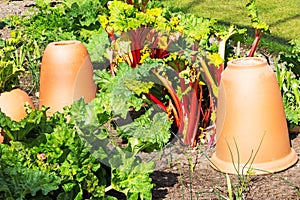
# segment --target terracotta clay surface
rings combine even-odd
[[[40,107],[45,106],[50,107],[48,114],[50,115],[57,111],[62,111],[63,107],[71,105],[75,101],[83,97],[86,103],[90,101],[96,96],[96,86],[93,80],[93,69],[88,52],[84,46],[80,41],[62,41],[50,43],[46,48],[42,60],[40,79]]]
[[[33,108],[34,106],[30,98],[26,92],[20,89],[15,89],[9,92],[5,92],[0,94],[0,110],[12,119],[16,121],[19,121],[23,119],[26,115],[27,114],[24,106],[25,106],[26,103]]]
[[[280,171],[289,167],[297,161],[297,157],[295,151],[290,147],[290,143],[284,109],[278,84],[274,72],[264,59],[260,58],[243,58],[230,61],[222,76],[219,89],[217,119],[217,129],[216,150],[212,157],[212,161],[216,168],[227,173],[238,173],[245,172],[250,168],[255,171],[255,174],[261,174]]]

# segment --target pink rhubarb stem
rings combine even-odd
[[[198,86],[198,81],[196,80],[192,85],[192,90],[189,96],[190,96],[191,101],[190,105],[190,109],[188,115],[188,125],[186,134],[184,137],[184,142],[185,144],[193,146],[197,130],[198,124],[197,120],[198,116],[198,89],[197,84]]]
[[[257,49],[261,36],[261,32],[260,31],[256,29],[255,32],[255,36],[252,46],[248,55],[248,57],[253,57],[254,54]]]
[[[178,113],[178,117],[175,117],[175,121],[178,128],[180,131],[183,127],[184,123],[183,118],[183,114],[182,110],[181,103],[176,93],[176,92],[169,82],[165,78],[155,71],[153,71],[154,75],[158,76],[157,77],[162,83],[168,91],[171,96],[172,99],[175,105],[175,107]]]

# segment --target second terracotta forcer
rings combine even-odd
[[[252,173],[261,174],[277,172],[286,169],[296,163],[297,159],[297,155],[290,145],[288,130],[281,94],[275,74],[264,58],[252,58],[248,57],[233,60],[228,62],[228,65],[222,75],[221,82],[219,88],[217,116],[216,131],[217,129],[216,142],[216,150],[211,159],[213,167],[217,168],[223,172],[236,174],[247,173],[250,169]]]
[[[40,108],[44,106],[50,107],[46,114],[51,115],[57,111],[62,111],[63,107],[71,105],[75,101],[83,97],[85,102],[89,102],[95,97],[97,90],[96,84],[93,80],[93,67],[88,53],[84,45],[79,41],[65,41],[53,42],[47,45],[43,55],[40,76],[40,98],[39,104]]]

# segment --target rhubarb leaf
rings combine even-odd
[[[107,112],[111,112],[115,115],[119,115],[123,118],[126,118],[127,113],[130,108],[135,108],[139,110],[144,100],[135,96],[135,92],[130,90],[125,86],[124,81],[126,79],[130,76],[130,70],[132,70],[127,64],[123,64],[118,71],[118,76],[113,76],[104,70],[101,71],[99,70],[95,72],[95,79],[100,89],[98,97],[99,106],[100,105],[104,106]]]
[[[95,80],[99,88],[99,93],[96,100],[98,105],[108,112],[112,112],[114,116],[120,116],[125,119],[130,108],[131,109],[140,110],[144,102],[146,101],[145,98],[141,98],[141,94],[147,94],[154,84],[150,76],[151,70],[158,66],[159,66],[159,62],[148,63],[146,60],[145,63],[137,68],[133,69],[124,62],[120,63],[118,67],[117,75],[115,77],[105,70],[95,70]]]
[[[166,113],[160,112],[155,114],[151,120],[150,116],[152,113],[153,109],[149,109],[145,114],[136,119],[132,123],[122,126],[120,126],[118,130],[120,137],[128,139],[128,149],[132,152],[136,153],[142,150],[147,151],[151,151],[162,148],[169,140],[171,135],[170,131],[171,123]]]
[[[0,111],[0,121],[1,127],[11,140],[15,140],[20,141],[25,140],[29,138],[29,143],[31,137],[36,137],[40,134],[35,134],[37,133],[48,132],[52,130],[51,125],[52,127],[51,123],[48,119],[47,121],[46,112],[47,108],[44,108],[40,110],[27,107],[27,111],[28,113],[25,118],[21,121],[17,122],[13,120]]]
[[[53,174],[26,168],[20,165],[17,165],[13,167],[4,166],[0,165],[0,194],[4,191],[5,198],[24,199],[28,193],[32,195],[32,196],[36,196],[37,192],[41,191],[43,195],[47,195],[51,191],[58,189],[61,182],[61,179]]]
[[[125,82],[124,82],[127,88],[133,91],[138,95],[141,95],[143,93],[147,94],[153,86],[154,84],[154,82],[143,82],[139,80],[131,79],[126,79]]]
[[[138,199],[152,199],[152,187],[153,189],[152,179],[148,176],[154,171],[155,165],[153,161],[147,162],[143,162],[132,154],[133,153],[123,151],[123,150],[117,147],[118,154],[109,160],[110,165],[111,163],[112,175],[112,181],[111,186],[116,190],[124,193],[127,197],[127,199],[137,200]]]

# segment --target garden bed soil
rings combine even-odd
[[[221,199],[216,194],[220,193],[228,197],[227,190],[227,185],[225,175],[215,170],[211,167],[208,159],[214,151],[213,147],[205,151],[203,146],[202,150],[196,149],[182,148],[177,141],[168,151],[167,148],[165,154],[159,156],[165,159],[163,163],[161,159],[156,160],[157,168],[154,174],[152,175],[153,181],[156,185],[153,191],[153,199],[166,199],[170,200],[179,199]],[[295,165],[284,171],[270,175],[248,176],[244,195],[245,199],[252,200],[262,199],[275,200],[285,200],[300,199],[299,193],[298,193],[300,185],[300,164],[298,161]],[[298,158],[300,154],[300,135],[297,133],[291,133],[290,135],[292,147],[297,152]],[[232,181],[232,185],[237,186],[237,175],[229,175]],[[193,171],[190,170],[191,162],[194,167]]]
[[[214,151],[214,146],[207,149],[204,147],[191,149],[182,145],[178,140],[174,139],[171,144],[164,149],[160,151],[149,154],[143,153],[141,156],[145,162],[151,160],[155,161],[156,165],[155,171],[151,176],[155,186],[153,190],[153,200],[200,199],[222,199],[216,195],[219,193],[228,197],[227,190],[227,185],[225,176],[211,167],[208,159]],[[245,199],[252,199],[285,200],[300,199],[299,193],[300,181],[300,164],[299,162],[294,165],[285,171],[270,175],[253,176],[249,177],[244,192]],[[0,0],[0,19],[9,15],[22,15],[30,7],[34,5],[34,1],[25,0],[23,1],[8,1]],[[300,135],[296,132],[290,134],[291,142],[293,148],[300,157]],[[5,38],[9,37],[9,30],[5,29],[0,29],[0,37]],[[230,175],[233,186],[237,184],[237,175]],[[118,199],[123,199],[121,194]]]

